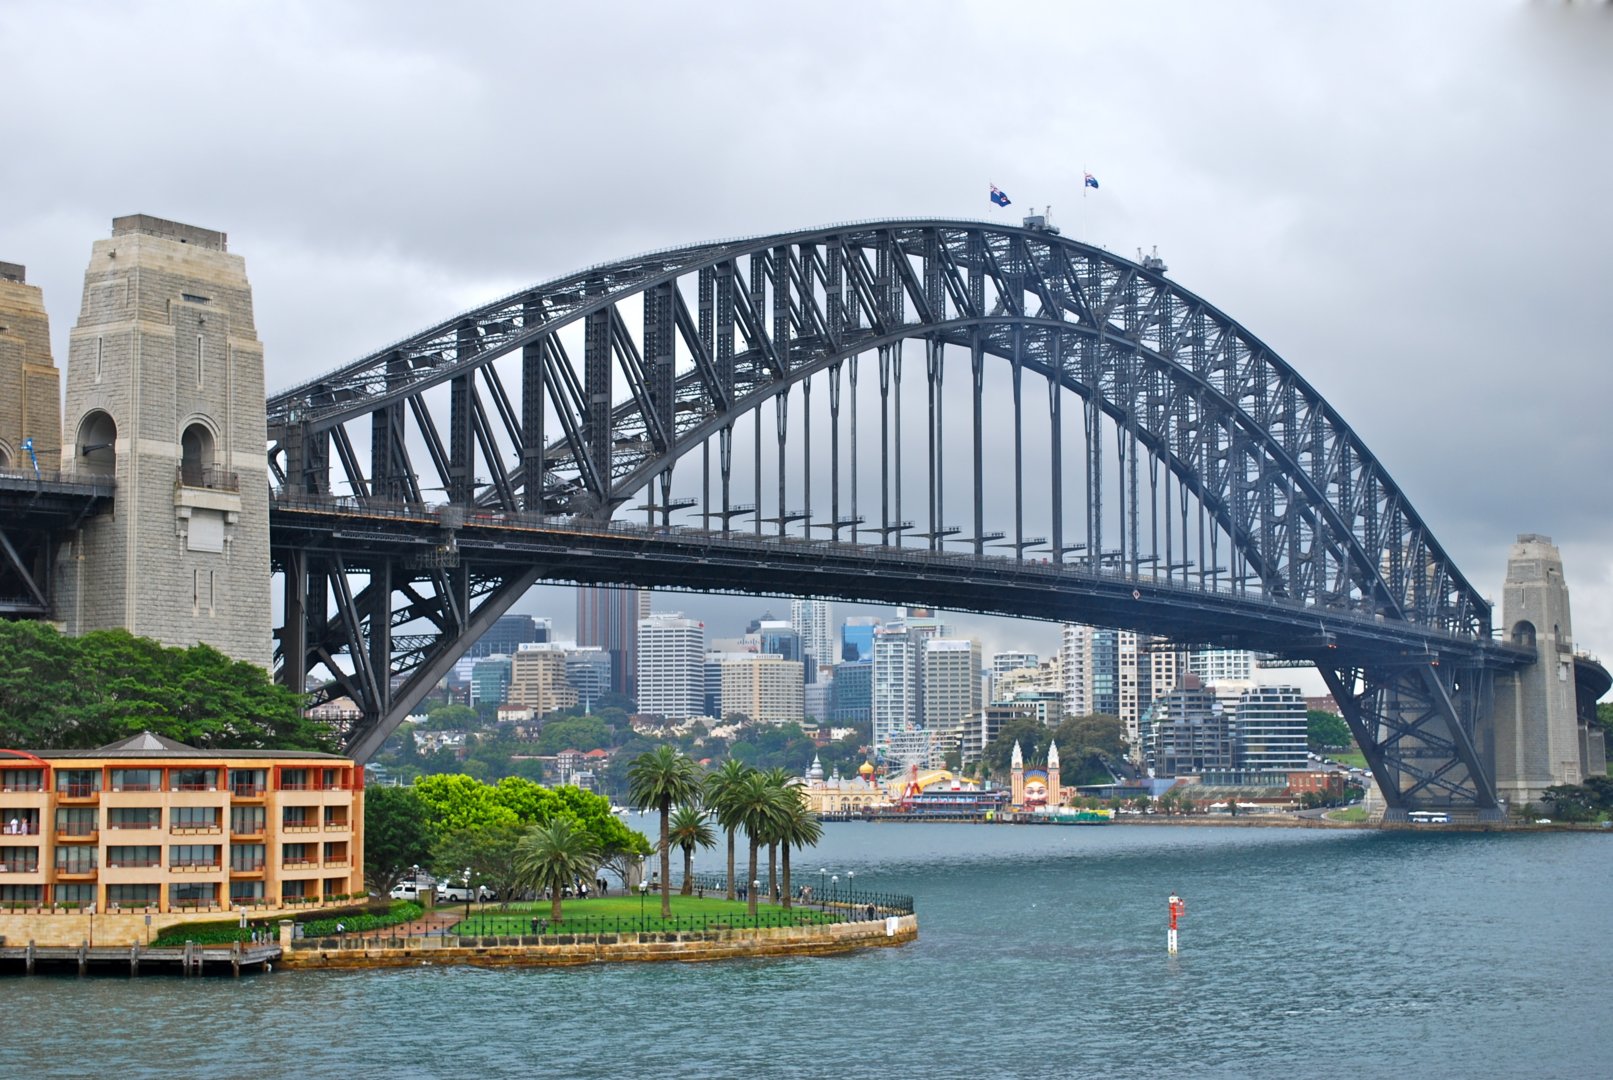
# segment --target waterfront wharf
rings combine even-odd
[[[42,970],[58,971],[75,969],[81,975],[96,972],[139,974],[153,970],[191,975],[229,973],[237,977],[244,971],[267,971],[282,957],[280,944],[185,945],[181,946],[151,947],[138,944],[94,947],[86,943],[75,946],[39,946],[30,941],[26,946],[0,945],[0,974],[34,974]]]

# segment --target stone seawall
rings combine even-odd
[[[452,964],[480,966],[571,966],[602,963],[670,961],[693,962],[740,958],[830,955],[867,948],[901,946],[918,938],[917,916],[905,915],[866,921],[807,926],[698,932],[558,935],[493,938],[420,937],[359,942],[328,939],[287,943],[280,962],[287,969],[389,967]]]

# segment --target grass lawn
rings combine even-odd
[[[532,920],[537,919],[544,932],[597,933],[718,929],[732,927],[798,925],[837,921],[840,917],[831,906],[827,913],[816,906],[797,905],[788,910],[777,904],[758,904],[758,914],[753,920],[744,901],[728,901],[722,898],[671,895],[672,920],[661,919],[659,895],[653,892],[644,897],[616,896],[566,900],[562,904],[563,921],[558,924],[550,922],[552,904],[547,901],[517,903],[504,907],[492,903],[472,910],[471,917],[448,931],[470,935],[519,935],[532,933]]]
[[[1367,768],[1367,763],[1363,754],[1358,751],[1330,752],[1324,755],[1341,764],[1357,768]]]
[[[1343,822],[1366,822],[1368,814],[1365,808],[1358,805],[1327,812],[1324,816],[1331,820]]]

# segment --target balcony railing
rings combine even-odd
[[[21,781],[9,778],[0,781],[0,793],[40,793],[43,789],[42,780],[36,779]]]
[[[39,823],[24,820],[8,821],[0,828],[0,834],[7,835],[39,835]]]
[[[327,831],[348,831],[351,825],[346,821],[326,821],[323,828]]]
[[[57,828],[57,840],[62,841],[73,841],[94,840],[98,838],[98,829],[94,824],[84,825],[76,824]]]
[[[114,793],[127,792],[152,792],[161,790],[160,782],[120,782],[112,784],[109,790]]]
[[[69,783],[61,785],[58,789],[58,795],[63,798],[75,799],[94,798],[98,793],[98,788],[95,784],[85,783]]]
[[[240,489],[238,473],[227,471],[215,465],[181,464],[176,468],[176,478],[177,486],[201,489],[234,492],[238,493]]]
[[[177,792],[216,792],[218,789],[216,783],[212,784],[200,783],[176,783],[172,785],[171,790]]]
[[[128,858],[117,861],[110,861],[106,864],[108,869],[135,869],[161,867],[160,857],[151,857],[149,858]]]
[[[316,822],[304,821],[299,821],[295,822],[284,822],[281,827],[281,831],[286,832],[314,832],[319,831],[319,826]]]
[[[266,860],[260,859],[251,861],[237,862],[232,862],[231,867],[231,873],[251,873],[262,872],[266,867]]]
[[[0,863],[0,874],[32,874],[38,872],[39,866],[37,861],[9,861]]]
[[[211,860],[201,859],[170,859],[170,870],[218,870],[222,868],[222,863],[216,858]]]
[[[232,784],[230,791],[233,798],[260,798],[264,796],[266,791],[265,785],[257,784]]]

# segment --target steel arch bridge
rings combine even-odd
[[[1135,263],[1040,228],[933,219],[859,223],[672,249],[582,270],[464,313],[269,400],[273,556],[286,584],[276,655],[281,679],[300,688],[313,673],[361,707],[349,749],[366,758],[475,639],[535,581],[553,580],[935,604],[970,611],[1117,626],[1190,642],[1252,648],[1318,664],[1395,811],[1423,805],[1497,814],[1485,721],[1493,673],[1533,662],[1533,653],[1492,641],[1489,603],[1463,576],[1376,457],[1321,395],[1247,329],[1168,278],[1156,260]],[[902,434],[916,379],[903,386],[903,358],[923,348],[922,435]],[[1044,404],[1027,415],[1027,378],[1045,385]],[[699,527],[674,526],[673,511],[693,511]],[[643,525],[616,517],[638,498]],[[917,485],[922,522],[904,519]],[[946,523],[960,503],[967,526]]]

